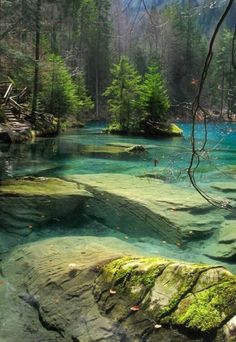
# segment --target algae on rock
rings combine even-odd
[[[123,258],[112,262],[104,267],[101,276],[97,279],[96,288],[96,294],[102,310],[109,313],[108,316],[114,318],[119,314],[119,320],[122,320],[131,313],[130,308],[135,305],[139,305],[140,311],[140,315],[144,318],[162,325],[173,326],[189,330],[199,335],[204,336],[204,334],[215,333],[236,314],[236,277],[222,267],[218,266],[210,266],[198,264],[191,264],[158,258]],[[102,290],[110,288],[115,289],[117,296],[114,302],[112,297]],[[122,301],[123,307],[119,306]]]

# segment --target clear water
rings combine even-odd
[[[67,132],[56,138],[45,138],[39,139],[34,143],[22,145],[12,145],[0,144],[0,179],[28,175],[58,177],[73,174],[114,173],[122,173],[136,175],[143,175],[152,173],[167,177],[167,181],[178,183],[184,180],[188,183],[186,172],[191,154],[190,136],[191,124],[180,124],[184,131],[184,137],[158,140],[135,137],[125,137],[100,134],[104,124],[96,124],[81,130],[74,130]],[[224,124],[209,124],[208,129],[208,142],[206,148],[209,153],[204,155],[197,175],[202,182],[222,181],[234,181],[236,168],[236,124]],[[134,155],[126,153],[109,153],[107,144],[140,144],[148,148],[148,154]],[[197,128],[197,139],[201,142],[204,137],[203,125],[199,124]],[[157,159],[157,166],[153,163]]]
[[[191,130],[191,124],[180,124],[184,132],[184,137],[167,139],[150,139],[138,137],[126,137],[101,134],[104,123],[89,125],[84,129],[69,131],[56,138],[42,138],[33,143],[22,145],[14,145],[0,144],[0,179],[27,176],[62,177],[67,175],[82,174],[113,173],[120,173],[141,176],[150,174],[180,186],[190,186],[186,171],[191,155],[191,146],[190,142]],[[198,180],[206,187],[208,183],[217,182],[235,182],[236,176],[236,124],[209,124],[208,129],[208,142],[206,147],[208,152],[201,164],[198,171]],[[129,238],[128,242],[142,249],[145,254],[160,255],[188,260],[209,261],[206,257],[199,255],[197,247],[191,249],[191,256],[189,250],[182,250],[178,248],[150,238],[144,239]],[[84,235],[113,236],[126,241],[127,237],[123,234],[105,227],[98,226],[94,225],[83,225],[79,230],[73,229],[79,227],[68,227],[66,235]],[[147,148],[148,153],[132,155],[126,152],[110,153],[107,146],[112,144],[120,145],[125,144],[141,144]],[[34,232],[27,242],[66,234],[64,228],[57,222],[55,226],[45,227],[44,231]],[[200,145],[204,135],[203,125],[199,124],[197,128],[197,138]]]

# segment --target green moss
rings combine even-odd
[[[127,275],[128,270],[127,269],[123,269],[122,266],[126,265],[126,263],[134,259],[129,257],[125,257],[116,260],[106,265],[103,270],[103,274],[105,277],[107,282],[111,282],[115,283],[118,280],[122,278]]]
[[[116,260],[105,266],[104,271],[106,281],[111,282],[112,286],[119,287],[119,292],[128,294],[132,301],[140,301],[143,297],[154,285],[157,278],[166,266],[170,262],[164,259],[152,258],[134,258],[126,257],[121,259]]]
[[[170,299],[168,305],[165,306],[158,312],[156,317],[159,318],[164,317],[168,315],[175,309],[182,298],[186,296],[188,292],[190,292],[199,277],[200,273],[208,267],[201,265],[197,265],[181,264],[180,271],[175,271],[176,264],[171,264],[166,270],[164,274],[164,279],[161,280],[164,284],[166,281],[166,288],[174,289],[179,291],[174,292],[172,297]]]
[[[165,259],[151,258],[134,258],[128,257],[116,260],[104,267],[105,282],[110,282],[114,287],[125,299],[131,303],[142,303],[142,311],[145,315],[162,323],[169,323],[173,325],[180,325],[204,333],[218,329],[228,320],[236,314],[236,277],[223,268],[173,261]]]
[[[219,328],[224,322],[235,314],[236,308],[236,280],[230,281],[220,284],[218,284],[195,294],[191,294],[186,297],[179,305],[178,309],[173,315],[172,319],[173,323],[183,325],[189,328],[194,329],[200,330],[203,332],[207,332]]]
[[[123,153],[125,152],[125,148],[124,147],[114,146],[106,146],[108,145],[102,146],[87,145],[83,147],[82,152],[85,153],[99,153],[116,154]]]
[[[176,124],[171,123],[169,126],[169,130],[171,134],[180,136],[183,135],[183,130],[179,128]]]
[[[118,123],[110,123],[112,124],[108,125],[108,127],[103,130],[104,133],[111,134],[119,134],[124,133],[124,129],[122,129],[121,125]]]

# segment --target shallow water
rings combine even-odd
[[[191,154],[190,136],[191,124],[181,124],[185,134],[183,138],[161,139],[149,139],[137,137],[125,137],[101,134],[102,124],[88,126],[86,129],[69,131],[56,138],[42,138],[31,144],[21,145],[12,145],[0,144],[0,179],[19,176],[34,175],[38,176],[57,177],[73,174],[114,173],[122,173],[134,175],[142,175],[153,173],[167,177],[167,181],[176,182],[177,184],[187,178],[186,173]],[[198,178],[205,182],[210,182],[218,180],[231,181],[235,180],[236,156],[236,124],[209,124],[208,129],[208,142],[206,148],[207,152],[202,157],[202,162],[199,168]],[[113,153],[107,150],[109,144],[141,144],[149,150],[147,154],[136,155],[120,152]],[[199,124],[197,128],[197,138],[200,144],[204,138],[203,125]],[[155,167],[154,160],[158,161]]]
[[[104,123],[93,125],[88,125],[85,129],[69,131],[56,138],[41,138],[30,144],[20,145],[14,145],[0,144],[0,169],[1,179],[28,176],[57,177],[79,174],[119,173],[140,176],[150,175],[161,179],[168,183],[174,183],[179,186],[189,187],[189,181],[186,171],[191,155],[191,146],[190,142],[191,124],[181,124],[184,134],[183,138],[161,139],[150,139],[138,137],[125,137],[101,134]],[[208,136],[207,151],[197,173],[197,178],[203,187],[208,190],[208,184],[214,182],[235,182],[236,174],[236,124],[209,124],[208,129]],[[139,247],[145,254],[160,255],[187,260],[209,262],[208,258],[198,253],[198,248],[193,244],[191,251],[178,248],[165,242],[149,238],[141,239],[129,238],[124,234],[105,227],[99,226],[96,222],[87,224],[81,222],[80,227],[69,223],[66,231],[58,222],[54,226],[44,227],[43,231],[33,232],[27,242],[62,235],[83,235],[114,236],[122,240],[128,240],[131,244]],[[127,144],[140,144],[146,147],[148,152],[137,155],[128,153],[116,146]],[[198,143],[201,144],[204,134],[203,125],[197,124],[197,135]],[[229,266],[234,270],[234,265]]]

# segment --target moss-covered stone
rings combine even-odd
[[[175,124],[171,123],[169,126],[169,130],[170,134],[172,134],[176,136],[182,136],[183,134],[183,130],[180,128]]]
[[[177,310],[172,316],[172,321],[176,324],[183,325],[186,327],[203,332],[207,332],[219,328],[236,313],[236,277],[230,281],[230,276],[228,281],[211,286],[208,283],[208,287],[201,291],[193,294],[189,294],[180,302]]]
[[[118,123],[112,124],[110,124],[107,128],[103,130],[103,132],[108,134],[127,135],[147,136],[160,137],[168,137],[183,136],[183,130],[176,125],[177,124],[169,123],[160,123],[159,122],[157,126],[152,126],[147,125],[142,129],[125,129],[121,127]]]
[[[116,260],[105,266],[101,275],[97,282],[97,293],[103,288],[114,288],[121,298],[119,300],[127,303],[128,308],[138,304],[140,309],[141,314],[150,320],[164,324],[180,327],[194,331],[198,334],[208,334],[218,330],[236,314],[236,277],[222,267],[193,264],[186,263],[157,258],[129,258],[131,257]],[[106,297],[106,302],[104,307],[103,297],[101,297],[101,307],[106,311],[106,307],[110,307],[109,298]],[[122,311],[118,303],[119,312],[123,315],[127,314],[127,310]],[[112,316],[116,314],[109,311]]]

